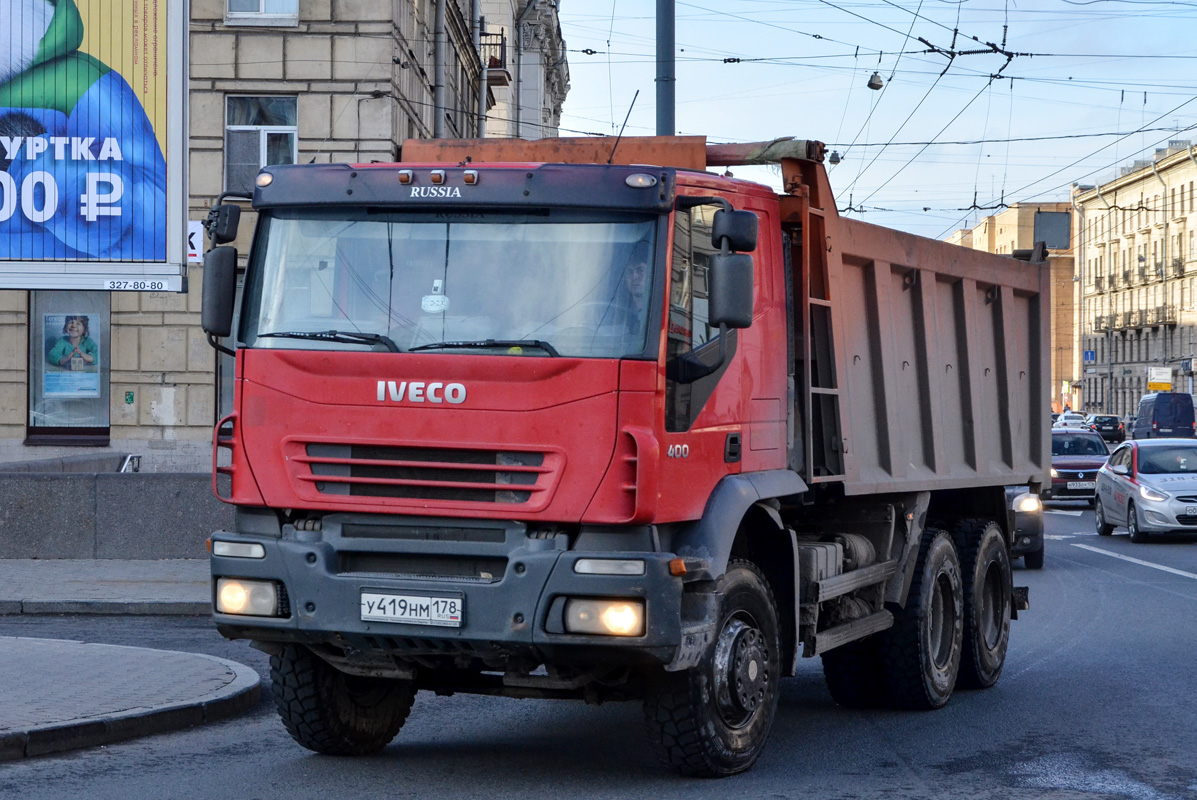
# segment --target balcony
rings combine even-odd
[[[508,70],[508,58],[506,36],[503,31],[495,33],[481,33],[480,38],[480,49],[483,66],[486,71],[487,85],[492,86],[509,86],[513,77]]]
[[[1134,274],[1132,270],[1124,270],[1122,273],[1122,286],[1129,286],[1132,284],[1133,276]]]
[[[1155,315],[1158,324],[1173,325],[1177,324],[1177,306],[1169,304],[1167,305],[1160,305],[1155,308]]]
[[[1176,277],[1179,277],[1185,275],[1185,264],[1183,258],[1176,257],[1171,260],[1169,275]]]
[[[1105,290],[1105,279],[1104,275],[1098,275],[1094,277],[1094,291],[1101,292]]]
[[[1093,320],[1093,332],[1105,332],[1110,330],[1110,315],[1097,315]]]
[[[1129,314],[1129,312],[1121,312],[1110,315],[1110,329],[1115,330],[1120,330],[1126,328]]]

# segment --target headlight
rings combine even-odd
[[[1058,477],[1058,473],[1056,469],[1054,467],[1050,469],[1050,474],[1053,479]]]
[[[1163,501],[1168,499],[1170,495],[1145,485],[1140,485],[1139,492],[1142,498],[1151,501]]]
[[[1016,512],[1031,513],[1035,513],[1042,510],[1042,504],[1039,495],[1027,492],[1017,496],[1014,501],[1013,507]]]
[[[566,602],[564,626],[567,632],[574,633],[625,636],[642,636],[644,632],[644,601],[633,600],[571,598]]]
[[[278,591],[274,582],[268,581],[218,578],[216,589],[216,609],[219,613],[255,616],[275,616],[278,611]]]

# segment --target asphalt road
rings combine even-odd
[[[0,798],[84,798],[131,800],[173,798],[459,798],[538,797],[551,798],[757,798],[1126,798],[1159,800],[1197,797],[1197,542],[1131,544],[1121,529],[1112,537],[1096,537],[1090,509],[1057,505],[1047,516],[1047,560],[1042,572],[1015,567],[1016,584],[1030,585],[1032,609],[1015,622],[1005,674],[993,690],[958,693],[938,712],[848,711],[834,706],[824,686],[818,659],[804,661],[799,676],[787,681],[770,745],[752,772],[723,781],[681,780],[658,766],[645,748],[638,703],[589,707],[576,703],[420,695],[406,728],[384,753],[359,760],[313,756],[291,741],[274,715],[269,692],[256,710],[230,722],[90,750],[0,765]],[[268,659],[245,644],[221,640],[205,619],[26,618],[0,619],[0,635],[26,635],[142,645],[222,655],[255,667],[268,679]]]

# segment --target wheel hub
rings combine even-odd
[[[733,620],[724,627],[717,642],[714,667],[715,693],[717,704],[722,715],[730,724],[740,724],[748,720],[764,701],[771,675],[768,666],[770,654],[765,639],[760,630],[739,620]]]

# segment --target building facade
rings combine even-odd
[[[1117,175],[1094,186],[1074,186],[1072,199],[1076,209],[1074,232],[1083,298],[1077,325],[1084,368],[1084,401],[1080,410],[1093,413],[1135,414],[1142,394],[1166,384],[1172,391],[1194,392],[1191,368],[1197,327],[1197,306],[1194,293],[1197,279],[1197,195],[1197,153],[1188,140],[1174,140],[1149,158],[1120,168]]]
[[[194,227],[221,193],[248,193],[258,169],[271,164],[395,161],[406,139],[495,135],[537,138],[555,135],[569,78],[556,4],[539,0],[400,0],[391,4],[360,0],[190,0],[188,216]],[[217,356],[200,328],[202,268],[189,265],[186,293],[120,292],[0,291],[0,463],[109,451],[140,454],[145,471],[204,471],[210,468],[212,427],[231,401],[231,359]],[[46,350],[75,317],[83,317],[97,349],[97,377],[88,397],[57,397],[46,391]],[[245,214],[235,244],[242,255],[248,250],[254,219]]]
[[[1069,234],[1071,205],[1067,203],[1015,203],[997,214],[983,218],[974,228],[956,231],[947,241],[959,245],[1000,255],[1013,256],[1017,250],[1032,250],[1037,239],[1042,239],[1052,245],[1047,251],[1051,277],[1051,407],[1056,413],[1067,407],[1077,411],[1082,403],[1081,365],[1076,345],[1079,295],[1076,287],[1074,249]]]

